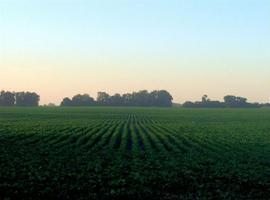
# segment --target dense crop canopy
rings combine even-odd
[[[232,110],[228,109],[203,110],[152,108],[83,108],[0,108],[0,199],[6,198],[17,199],[50,199],[145,199],[149,198],[160,199],[227,199],[232,198],[265,199],[270,198],[270,167],[269,163],[270,153],[270,110],[264,109],[247,110],[243,109]]]

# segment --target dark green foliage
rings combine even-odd
[[[33,92],[17,92],[16,94],[15,92],[16,105],[19,106],[38,106],[39,104],[40,96],[37,94]]]
[[[31,92],[16,92],[1,91],[0,96],[0,106],[15,106],[13,105],[20,106],[38,106],[40,98],[38,94]]]
[[[182,106],[185,108],[224,108],[226,107],[224,103],[218,101],[214,101],[200,102],[192,102],[189,101],[185,102]]]
[[[117,93],[115,94],[114,95],[110,97],[110,105],[113,106],[119,106],[123,105],[123,100],[121,95]]]
[[[63,99],[60,105],[61,106],[72,106],[73,104],[72,105],[72,100],[69,98],[67,97]]]
[[[269,144],[270,136],[270,114],[269,109],[197,109],[145,108],[100,107],[64,108],[54,107],[40,108],[0,108],[0,199],[170,199],[270,199],[270,165],[269,158],[270,148]]]
[[[171,107],[173,98],[170,94],[170,93],[165,90],[156,90],[149,93],[147,90],[142,90],[138,92],[129,93],[121,95],[117,93],[116,95],[111,96],[105,92],[98,92],[96,103],[92,98],[85,94],[84,96],[86,96],[92,100],[87,100],[87,104],[82,101],[82,95],[78,95],[74,96],[72,100],[66,97],[61,103],[61,106],[87,106],[91,105],[110,106],[128,106],[159,107]]]
[[[9,92],[1,91],[0,96],[0,106],[14,106],[15,102],[15,97],[14,93]]]
[[[101,105],[109,105],[110,103],[110,95],[105,92],[98,92],[97,99],[98,104]]]
[[[231,108],[235,107],[246,108],[252,107],[254,108],[259,107],[261,106],[257,103],[253,104],[247,102],[247,99],[243,97],[239,97],[231,95],[228,95],[224,97],[224,102],[227,107],[233,107]]]
[[[89,106],[94,105],[94,99],[87,94],[82,94],[84,95],[77,94],[79,95],[75,95],[72,99],[72,105],[75,106]]]
[[[60,105],[61,106],[94,106],[96,104],[94,99],[87,94],[82,94],[84,95],[79,94],[72,97],[74,98],[71,99],[67,98],[67,97],[63,99],[63,100]]]
[[[16,105],[19,106],[38,106],[39,102],[39,95],[33,92],[17,92],[16,94],[15,92]]]
[[[213,101],[209,99],[207,95],[205,95],[202,97],[202,101],[198,101],[194,102],[186,101],[182,106],[185,108],[259,108],[264,106],[263,104],[255,103],[248,103],[246,98],[233,96],[232,95],[228,95],[224,97],[224,102],[217,101]]]

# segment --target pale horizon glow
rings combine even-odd
[[[174,102],[179,102],[200,100],[202,95],[207,94],[212,100],[222,100],[223,96],[229,94],[246,97],[251,102],[270,102],[270,1],[266,0],[218,0],[192,0],[188,1],[182,0],[132,0],[128,1],[122,0],[113,1],[109,0],[49,0],[45,1],[25,0],[0,0],[0,90],[21,91],[30,91],[37,92],[41,97],[41,104],[54,103],[59,104],[64,97],[70,97],[79,93],[87,93],[94,97],[98,91],[105,91],[110,94],[130,92],[145,89],[150,91],[156,89],[167,89],[174,98]]]

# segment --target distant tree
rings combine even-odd
[[[208,98],[208,95],[203,95],[202,100],[203,103],[205,103],[211,100]]]
[[[113,106],[119,106],[123,105],[123,99],[121,95],[117,93],[116,94],[110,97],[110,103],[109,104]]]
[[[95,105],[95,101],[94,98],[91,97],[87,94],[78,94],[72,97],[74,98],[71,99],[67,97],[63,99],[60,105],[61,106],[91,106]]]
[[[215,101],[210,100],[207,95],[203,95],[202,100],[203,101],[197,101],[193,103],[193,102],[188,101],[183,104],[183,107],[190,108],[221,108],[225,107],[224,103],[223,102]]]
[[[97,103],[100,105],[109,105],[110,103],[110,95],[105,92],[98,92],[97,99]]]
[[[72,105],[75,106],[90,106],[94,105],[94,99],[87,94],[82,94],[84,95],[79,94],[77,95],[75,95],[72,99]]]
[[[234,95],[228,95],[224,97],[224,102],[217,101],[213,101],[209,99],[207,95],[205,95],[202,97],[202,101],[192,102],[188,101],[183,104],[183,107],[192,108],[222,108],[226,107],[231,108],[257,108],[262,106],[261,104],[257,103],[248,103],[246,98],[242,97],[232,96]]]
[[[224,108],[225,106],[223,102],[217,101],[213,101],[209,99],[207,99],[209,100],[203,103],[203,107],[210,108]]]
[[[133,95],[129,93],[124,94],[122,96],[122,100],[123,106],[130,106],[134,105],[133,99]]]
[[[248,103],[246,98],[242,97],[235,96],[231,95],[228,95],[224,97],[224,102],[227,107],[236,108],[255,108],[263,106],[258,103]]]
[[[97,98],[96,102],[93,98],[86,94],[82,95],[76,95],[71,99],[67,98],[67,97],[63,99],[62,103],[61,101],[61,106],[86,106],[91,105],[114,106],[152,106],[167,107],[171,107],[172,105],[172,99],[173,99],[169,92],[165,90],[159,90],[153,91],[150,93],[146,90],[140,90],[142,91],[136,92],[123,94],[121,97],[121,95],[117,93],[111,96],[108,93],[104,92],[98,92]]]
[[[170,107],[172,106],[172,102],[173,98],[169,92],[165,90],[154,90],[156,91],[152,91],[150,95],[151,95],[152,102],[151,106]]]
[[[194,103],[190,101],[187,101],[183,103],[182,107],[189,108],[194,108],[195,107],[195,103]]]
[[[14,93],[9,92],[1,91],[0,96],[0,106],[14,106],[15,102],[15,97]]]
[[[31,92],[17,92],[16,94],[15,92],[16,105],[19,106],[38,106],[39,104],[40,96],[38,94]]]
[[[61,106],[72,106],[72,100],[69,98],[67,97],[63,99],[60,105]]]
[[[224,97],[224,101],[226,106],[229,107],[243,107],[247,106],[247,99],[242,97],[239,97],[231,95],[228,95]]]
[[[224,101],[226,105],[226,106],[231,107],[235,105],[237,101],[236,98],[237,97],[232,95],[228,95],[224,97]]]
[[[133,102],[134,106],[151,106],[151,100],[150,95],[147,90],[142,90],[138,92],[133,92],[132,95]]]

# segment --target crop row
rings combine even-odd
[[[32,129],[22,131],[24,130],[13,131],[12,134],[1,134],[1,137],[9,137],[9,142],[25,146],[43,148],[52,148],[56,151],[64,151],[70,148],[80,151],[92,152],[104,149],[109,149],[117,151],[125,151],[133,153],[155,153],[159,152],[186,153],[195,153],[210,154],[218,156],[226,151],[230,151],[233,145],[223,138],[219,138],[218,142],[212,139],[216,137],[206,137],[212,134],[211,133],[203,134],[196,134],[203,130],[197,129],[186,129],[174,123],[169,123],[156,120],[152,120],[149,118],[139,117],[135,115],[129,115],[124,119],[91,120],[87,123],[80,126],[76,125],[73,126],[69,124],[60,126],[55,126],[43,128],[39,127],[32,127]],[[239,147],[236,152],[246,152]],[[192,130],[192,133],[188,132]]]

